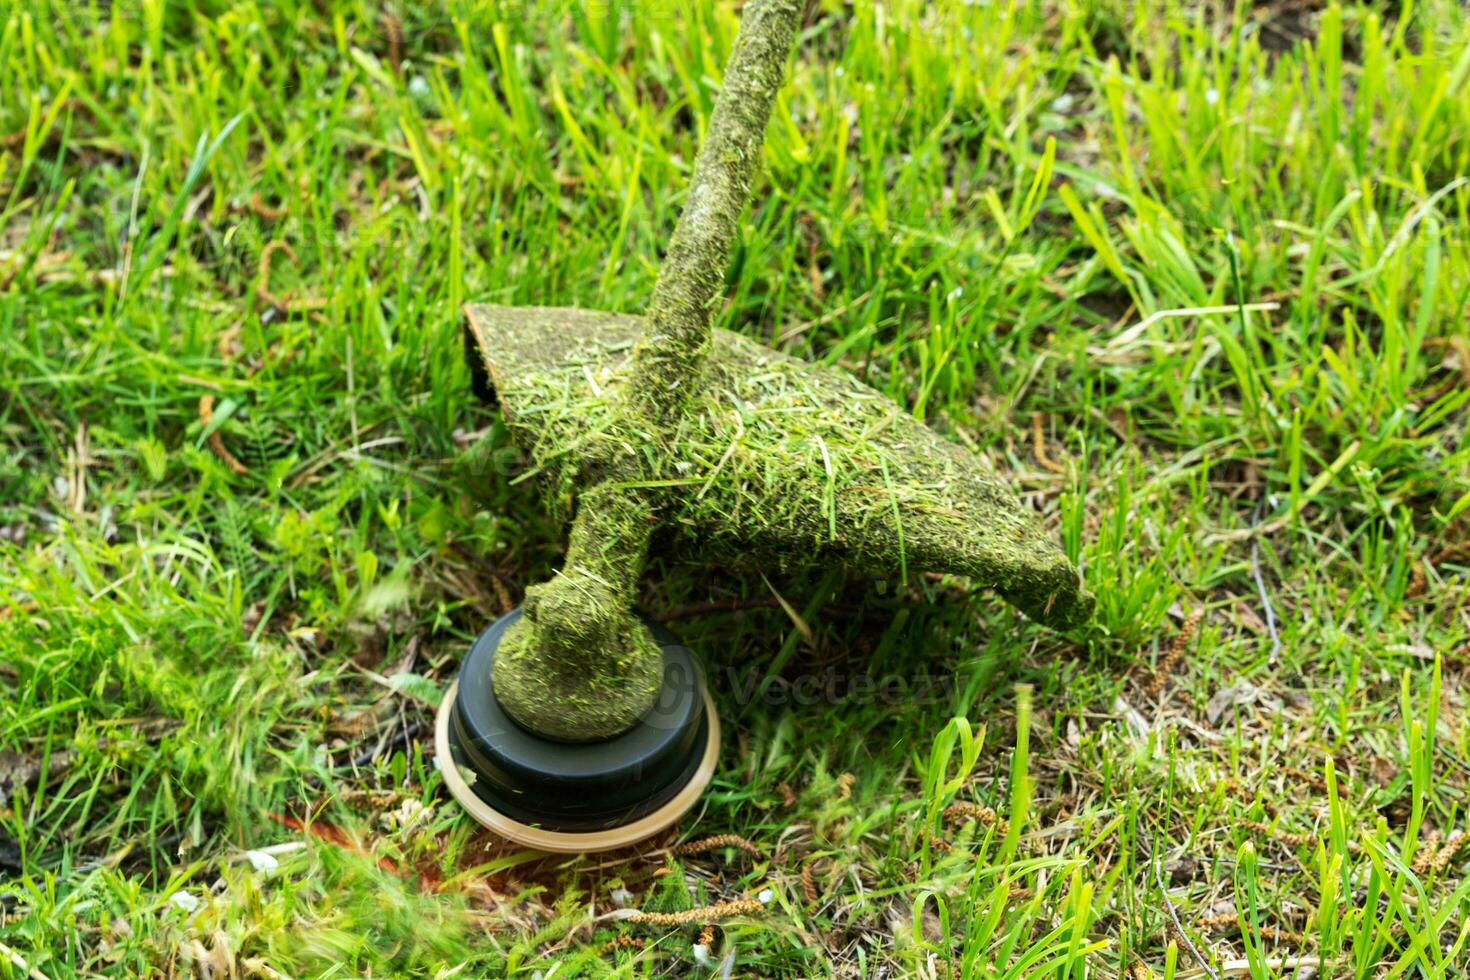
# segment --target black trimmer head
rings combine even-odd
[[[546,851],[581,854],[634,844],[669,827],[691,807],[712,777],[718,753],[719,722],[702,673],[692,654],[665,627],[648,624],[663,653],[664,681],[658,702],[628,731],[600,742],[571,744],[555,741],[520,727],[494,698],[492,664],[503,633],[522,614],[518,608],[495,622],[477,639],[439,710],[436,727],[437,754],[449,793],[481,824],[516,843]]]

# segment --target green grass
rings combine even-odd
[[[657,614],[711,600],[756,606],[676,620],[711,667],[728,734],[715,782],[682,838],[737,832],[761,851],[553,859],[496,846],[441,797],[423,726],[469,642],[513,591],[553,570],[561,548],[494,413],[471,397],[457,313],[465,301],[583,305],[637,313],[647,301],[737,21],[730,4],[503,3],[435,10],[349,1],[268,4],[6,4],[0,23],[0,977],[163,974],[569,976],[714,974],[733,955],[734,976],[1280,976],[1323,957],[1322,976],[1451,976],[1465,971],[1470,852],[1443,845],[1465,829],[1470,750],[1463,685],[1470,660],[1470,330],[1470,15],[1450,0],[1404,5],[922,2],[814,3],[775,119],[719,323],[814,361],[840,364],[1006,470],[1081,563],[1100,607],[1091,627],[1064,637],[1041,630],[963,581],[771,580],[806,627],[771,605],[768,585],[699,563],[657,562],[644,603]],[[651,927],[608,916],[616,895],[644,911],[672,911],[769,890],[766,911],[718,923],[709,968],[694,965],[699,926]],[[838,678],[932,677],[919,696],[780,703],[784,682],[830,670]],[[1150,684],[1188,614],[1203,618],[1157,694]],[[994,807],[1002,822],[945,821],[955,801]]]

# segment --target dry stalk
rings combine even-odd
[[[1315,846],[1319,839],[1314,835],[1283,831],[1269,824],[1260,821],[1242,820],[1239,825],[1246,829],[1269,837],[1289,847],[1295,848]]]
[[[247,466],[231,453],[224,443],[220,432],[216,430],[209,435],[208,444],[217,457],[235,474],[244,475],[250,472]],[[201,423],[206,429],[213,423],[215,397],[209,394],[200,397],[198,412]]]
[[[961,800],[944,807],[944,821],[951,826],[956,826],[967,820],[972,820],[984,827],[995,827],[995,833],[1005,834],[1005,821],[991,808]]]
[[[1317,793],[1324,794],[1328,791],[1325,779],[1320,776],[1292,767],[1282,767],[1282,772],[1304,783],[1312,790]]]
[[[800,878],[804,899],[808,905],[816,905],[819,901],[820,896],[815,885],[813,874],[813,862],[810,861],[802,865],[800,872]]]
[[[1162,868],[1162,854],[1158,853],[1153,842],[1149,841],[1151,851],[1150,862],[1153,868],[1156,884],[1169,921],[1166,925],[1166,934],[1179,946],[1187,950],[1207,977],[1211,980],[1220,980],[1218,976],[1184,931],[1176,907],[1169,896]]]
[[[1254,792],[1233,777],[1227,777],[1219,784],[1227,791],[1248,807],[1258,802],[1264,812],[1273,819],[1277,816],[1278,810],[1274,802],[1263,795],[1258,801]]]
[[[743,915],[752,915],[763,910],[766,906],[757,899],[741,899],[719,902],[712,905],[673,913],[649,913],[641,912],[629,917],[627,921],[634,923],[668,927],[680,926]]]
[[[669,853],[676,856],[694,855],[728,847],[734,847],[758,859],[763,856],[759,848],[743,837],[733,834],[723,834],[700,839],[675,846],[669,849]]]
[[[988,828],[994,828],[997,833],[1004,835],[1008,830],[1006,822],[1000,818],[993,808],[965,801],[959,801],[947,806],[943,813],[943,820],[950,825],[957,825],[971,819]]]
[[[390,14],[385,13],[382,17],[382,23],[388,42],[388,60],[396,76],[401,72],[403,39],[402,24],[398,18]]]
[[[289,212],[286,207],[272,208],[265,203],[261,194],[258,190],[252,196],[249,203],[249,209],[263,220],[276,221],[286,217]]]
[[[645,940],[627,935],[620,935],[603,946],[604,952],[611,952],[619,950],[642,950],[645,946]]]
[[[1454,859],[1468,838],[1466,834],[1460,832],[1452,833],[1445,843],[1436,850],[1430,850],[1427,846],[1419,859],[1425,862],[1422,871],[1418,859],[1415,863],[1414,869],[1419,875],[1431,871],[1441,875]]]
[[[1410,581],[1406,589],[1405,597],[1412,598],[1421,596],[1425,593],[1427,585],[1427,577],[1422,560],[1416,557],[1413,561],[1410,576]]]
[[[515,608],[515,604],[510,595],[508,590],[499,575],[492,575],[489,579],[499,607],[499,614],[505,615]]]
[[[1049,457],[1045,439],[1042,413],[1033,413],[1031,418],[1032,428],[1033,454],[1038,464],[1043,468],[1055,474],[1066,475],[1067,471],[1065,466]]]
[[[1429,349],[1447,349],[1453,351],[1457,360],[1462,382],[1465,386],[1470,387],[1470,344],[1464,337],[1456,335],[1428,338],[1423,343],[1423,347]]]
[[[1265,621],[1272,645],[1269,663],[1274,666],[1280,653],[1281,643],[1275,611],[1261,571],[1260,558],[1260,538],[1251,539],[1251,571],[1265,616]],[[1252,525],[1259,525],[1266,500],[1263,496],[1257,503],[1252,520]]]
[[[1155,699],[1161,695],[1163,688],[1194,636],[1202,617],[1202,610],[1195,610],[1184,622],[1165,655],[1160,662],[1146,689],[1148,696]]]
[[[1225,915],[1207,916],[1198,921],[1197,926],[1201,931],[1220,932],[1232,931],[1238,933],[1244,932],[1238,913]],[[1263,926],[1258,929],[1259,934],[1273,943],[1303,946],[1307,944],[1307,938],[1301,933],[1270,926]]]
[[[1470,541],[1449,544],[1437,550],[1429,559],[1430,563],[1437,566],[1446,562],[1457,560],[1470,555]]]
[[[256,294],[259,301],[273,308],[282,315],[287,315],[293,312],[308,312],[326,308],[326,300],[318,298],[298,298],[289,294],[278,296],[270,291],[269,282],[271,267],[277,252],[283,252],[293,262],[297,261],[295,252],[287,242],[277,240],[268,243],[261,252],[257,272]]]

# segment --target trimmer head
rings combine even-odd
[[[664,656],[664,680],[659,702],[630,730],[601,742],[570,744],[547,739],[516,724],[494,698],[492,665],[502,634],[522,614],[517,609],[496,621],[481,635],[463,663],[459,677],[440,706],[436,723],[436,748],[442,775],[452,796],[482,825],[520,845],[553,852],[586,853],[632,845],[671,826],[691,807],[712,777],[718,753],[719,720],[695,658],[665,627],[649,624]]]

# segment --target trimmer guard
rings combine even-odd
[[[900,577],[927,571],[962,574],[996,590],[1036,621],[1062,629],[1085,620],[1093,604],[1070,561],[1006,484],[966,449],[947,441],[882,395],[839,369],[810,364],[728,331],[716,329],[699,390],[674,439],[654,448],[639,432],[616,431],[616,402],[641,325],[641,317],[573,308],[468,306],[468,326],[515,440],[528,450],[536,472],[549,479],[552,504],[569,504],[586,480],[588,462],[622,452],[642,452],[655,472],[650,484],[672,490],[660,518],[679,542],[701,556],[759,568],[842,565],[863,573]]]

